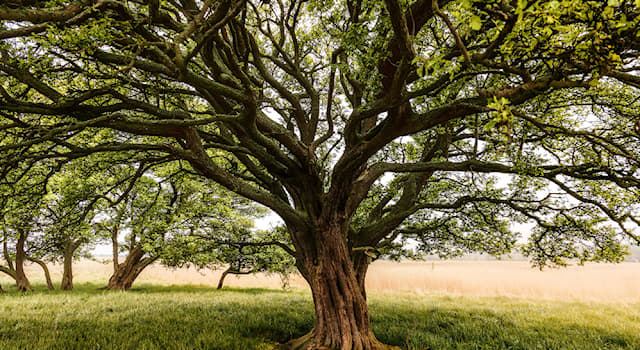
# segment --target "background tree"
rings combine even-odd
[[[79,256],[88,256],[89,243],[95,242],[101,238],[92,228],[92,221],[95,214],[95,207],[108,186],[104,181],[103,173],[92,168],[88,161],[74,161],[64,167],[49,181],[48,192],[45,201],[45,232],[41,238],[41,245],[40,254],[54,261],[61,261],[63,265],[63,273],[60,289],[69,290],[73,289],[73,259]],[[84,247],[84,254],[79,254]]]
[[[54,290],[55,288],[52,280],[51,275],[49,268],[47,264],[47,260],[44,256],[46,251],[40,244],[40,239],[37,237],[31,241],[29,245],[29,249],[26,253],[26,259],[29,261],[38,265],[42,268],[46,284],[49,290]],[[45,234],[42,231],[40,234],[41,235]]]
[[[425,249],[478,249],[498,253],[510,249],[514,239],[509,220],[533,222],[538,225],[525,251],[538,264],[563,264],[566,259],[617,261],[623,252],[622,237],[638,240],[631,227],[636,225],[638,177],[637,91],[638,87],[639,1],[471,1],[467,0],[363,1],[221,1],[216,3],[187,1],[57,2],[0,6],[0,55],[2,134],[11,137],[2,143],[0,163],[10,167],[25,161],[73,158],[97,152],[135,152],[130,162],[163,156],[188,162],[192,171],[276,212],[284,220],[295,251],[296,265],[312,290],[316,313],[315,327],[308,335],[289,344],[293,348],[383,349],[371,331],[364,283],[372,249],[392,246],[396,239],[417,239]]]
[[[4,273],[12,278],[16,281],[16,285],[19,291],[32,291],[31,285],[28,279],[24,273],[24,269],[23,265],[18,265],[18,271],[22,271],[20,276],[18,276],[18,273],[14,264],[15,257],[16,255],[20,256],[21,255],[10,252],[8,245],[8,241],[10,240],[10,235],[6,231],[3,235],[3,257],[7,266],[0,266],[0,271]],[[12,249],[16,252],[19,247],[16,243],[16,248]],[[25,245],[21,245],[22,247]]]
[[[43,200],[46,190],[46,184],[51,175],[56,171],[58,167],[52,167],[30,164],[30,166],[22,167],[17,167],[5,173],[3,180],[0,184],[1,195],[0,200],[0,231],[2,243],[2,254],[7,266],[0,266],[0,271],[12,277],[16,282],[19,291],[32,291],[32,286],[24,270],[25,262],[29,260],[36,262],[43,267],[48,287],[52,286],[49,272],[45,265],[38,259],[34,257],[35,246],[32,241],[41,233],[43,214]]]
[[[110,207],[98,224],[102,230],[110,232],[115,245],[114,252],[128,251],[125,261],[117,265],[107,287],[109,289],[129,289],[137,277],[147,266],[164,257],[175,256],[187,257],[186,252],[178,252],[182,248],[186,248],[184,238],[206,229],[212,234],[227,230],[247,234],[247,230],[253,223],[247,215],[255,214],[255,209],[237,197],[213,184],[195,180],[192,176],[184,173],[180,166],[157,167],[145,175],[141,175],[125,189],[126,193],[114,193],[123,199],[117,204],[115,199],[110,201],[116,205]],[[119,234],[124,234],[124,240],[121,244],[117,238]],[[113,255],[116,262],[117,256]]]
[[[2,233],[3,256],[7,266],[0,266],[0,270],[14,279],[18,290],[23,291],[32,291],[33,289],[24,269],[27,261],[41,262],[39,259],[32,257],[35,245],[31,242],[40,234],[39,227],[42,211],[41,202],[18,201],[9,201],[5,204],[5,208],[0,226]],[[45,275],[49,287],[51,287],[51,281],[49,271],[44,264]]]
[[[289,275],[294,272],[295,264],[293,253],[286,231],[282,227],[267,231],[250,232],[247,226],[241,226],[231,220],[232,224],[228,224],[222,229],[213,227],[220,227],[221,223],[212,224],[211,222],[197,230],[190,231],[189,234],[176,238],[170,249],[164,251],[161,258],[164,265],[172,267],[195,266],[200,269],[207,268],[211,269],[224,268],[216,289],[222,289],[226,277],[230,274],[235,275],[246,275],[264,272],[270,274],[278,274],[282,279],[283,287],[287,287]]]
[[[176,194],[151,178],[143,176],[136,180],[135,188],[128,194],[126,199],[119,203],[120,208],[115,209],[118,214],[107,222],[100,222],[101,227],[115,233],[121,232],[125,233],[124,243],[120,244],[117,237],[111,240],[118,244],[114,250],[114,260],[117,264],[118,254],[123,251],[127,252],[124,262],[114,265],[114,274],[110,277],[107,287],[109,289],[120,289],[125,290],[129,289],[135,280],[143,270],[158,259],[158,252],[166,243],[168,227],[174,219],[174,211],[177,199]]]

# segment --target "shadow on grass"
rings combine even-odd
[[[255,288],[245,288],[225,287],[219,290],[215,287],[203,285],[181,285],[159,286],[147,284],[143,284],[132,287],[128,292],[149,293],[162,293],[173,292],[196,293],[241,293],[251,295],[258,295],[268,293],[288,293],[288,291],[281,289]]]
[[[42,291],[30,294],[10,293],[0,300],[0,349],[150,349],[274,349],[278,343],[305,334],[313,325],[313,315],[310,300],[301,294],[267,289],[216,289],[197,286],[163,287],[143,286],[129,292],[114,292],[83,288],[72,293]]]
[[[458,306],[428,306],[386,301],[373,303],[371,309],[374,332],[381,341],[408,349],[519,349],[523,350],[536,349],[569,349],[582,350],[621,349],[636,350],[640,349],[640,335],[632,331],[620,329],[616,326],[620,320],[609,320],[609,323],[594,323],[584,319],[569,317],[559,314],[539,314],[533,315],[526,311],[505,309],[500,311],[494,311],[489,308],[478,308],[469,304]],[[584,310],[586,317],[589,311],[585,303]]]
[[[305,334],[312,328],[314,318],[312,301],[307,293],[262,289],[224,289],[220,291],[207,286],[140,286],[128,294],[90,290],[93,285],[84,285],[75,293],[52,292],[50,298],[42,292],[31,296],[11,293],[0,300],[0,349],[99,349],[273,349],[277,344]],[[496,311],[486,306],[478,308],[468,303],[458,306],[454,300],[435,307],[433,303],[403,299],[374,299],[371,304],[372,323],[375,333],[381,341],[408,349],[586,349],[640,349],[640,337],[603,324],[595,325],[576,319],[562,318],[558,321],[557,315],[530,315],[521,309]]]
[[[25,296],[32,295],[55,294],[59,294],[63,293],[67,294],[74,293],[74,294],[81,293],[85,294],[87,293],[91,294],[98,293],[104,290],[105,284],[99,284],[87,282],[88,283],[75,283],[72,291],[68,291],[60,290],[59,285],[55,285],[55,289],[51,290],[47,288],[46,284],[42,284],[38,283],[32,284],[33,291],[27,292],[21,292],[17,290],[15,284],[7,285],[6,283],[3,287],[7,293],[1,295],[5,295],[9,296],[16,295],[20,295]]]
[[[184,293],[239,293],[253,295],[280,293],[286,294],[291,292],[284,289],[250,288],[225,287],[219,290],[215,287],[204,285],[176,285],[162,286],[150,284],[139,284],[134,286],[126,292],[133,293]],[[49,290],[45,284],[36,284],[32,285],[34,290],[30,292],[21,292],[13,285],[3,287],[6,292],[0,295],[30,295],[72,293],[97,294],[107,292],[115,292],[113,293],[124,292],[117,290],[115,291],[107,290],[105,284],[88,283],[76,283],[72,291],[61,291],[57,285],[55,290]]]

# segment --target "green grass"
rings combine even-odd
[[[111,292],[96,289],[98,285],[78,285],[73,292],[43,291],[41,285],[35,293],[22,294],[14,291],[0,296],[0,349],[274,349],[277,344],[306,333],[313,326],[313,307],[309,293],[300,290],[288,291],[257,289],[227,289],[220,291],[206,287],[182,286],[170,287],[140,286],[128,292]],[[373,330],[381,341],[410,349],[640,349],[640,304],[615,304],[554,302],[522,299],[437,296],[412,296],[406,293],[370,295]]]

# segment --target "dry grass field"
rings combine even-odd
[[[606,264],[590,264],[559,269],[546,269],[542,271],[533,268],[525,261],[448,261],[402,262],[378,261],[371,266],[367,282],[368,290],[382,292],[396,291],[407,292],[418,295],[439,294],[466,296],[500,296],[573,301],[626,302],[640,302],[640,263]],[[169,286],[174,285],[190,285],[215,286],[222,270],[198,270],[193,268],[171,269],[155,265],[142,272],[135,285],[149,284]],[[95,283],[106,282],[111,272],[112,264],[86,260],[75,263],[75,283]],[[250,287],[269,288],[278,288],[282,285],[279,277],[260,274],[251,276],[228,277],[224,286],[246,288]],[[43,283],[42,271],[36,266],[29,266],[27,272],[34,283]],[[305,288],[305,282],[298,276],[292,276],[290,286]],[[61,277],[61,266],[51,266],[54,282],[58,283]],[[7,277],[1,276],[0,283],[6,286],[12,283]]]

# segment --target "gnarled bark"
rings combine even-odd
[[[26,259],[39,265],[40,265],[43,270],[45,277],[46,282],[48,290],[54,290],[55,288],[53,284],[51,279],[50,272],[45,262],[39,259],[33,257],[27,256]]]
[[[369,266],[371,262],[371,257],[367,255],[364,251],[359,251],[353,252],[352,250],[352,259],[354,267],[354,270],[359,287],[361,291],[366,300],[366,288],[365,284],[366,276]]]
[[[358,259],[354,260],[343,233],[337,225],[328,225],[326,229],[314,235],[318,239],[314,242],[297,240],[298,261],[303,275],[310,285],[313,297],[316,314],[316,320],[314,328],[310,333],[301,338],[290,341],[285,347],[289,349],[302,349],[309,350],[314,349],[367,350],[390,349],[395,348],[381,343],[375,338],[371,329],[369,313],[364,287],[364,277],[368,263],[367,259]]]
[[[114,273],[110,278],[107,287],[110,290],[129,290],[135,280],[144,269],[155,261],[158,257],[144,257],[145,252],[139,247],[137,246],[131,249],[124,262],[118,265],[118,267]]]

